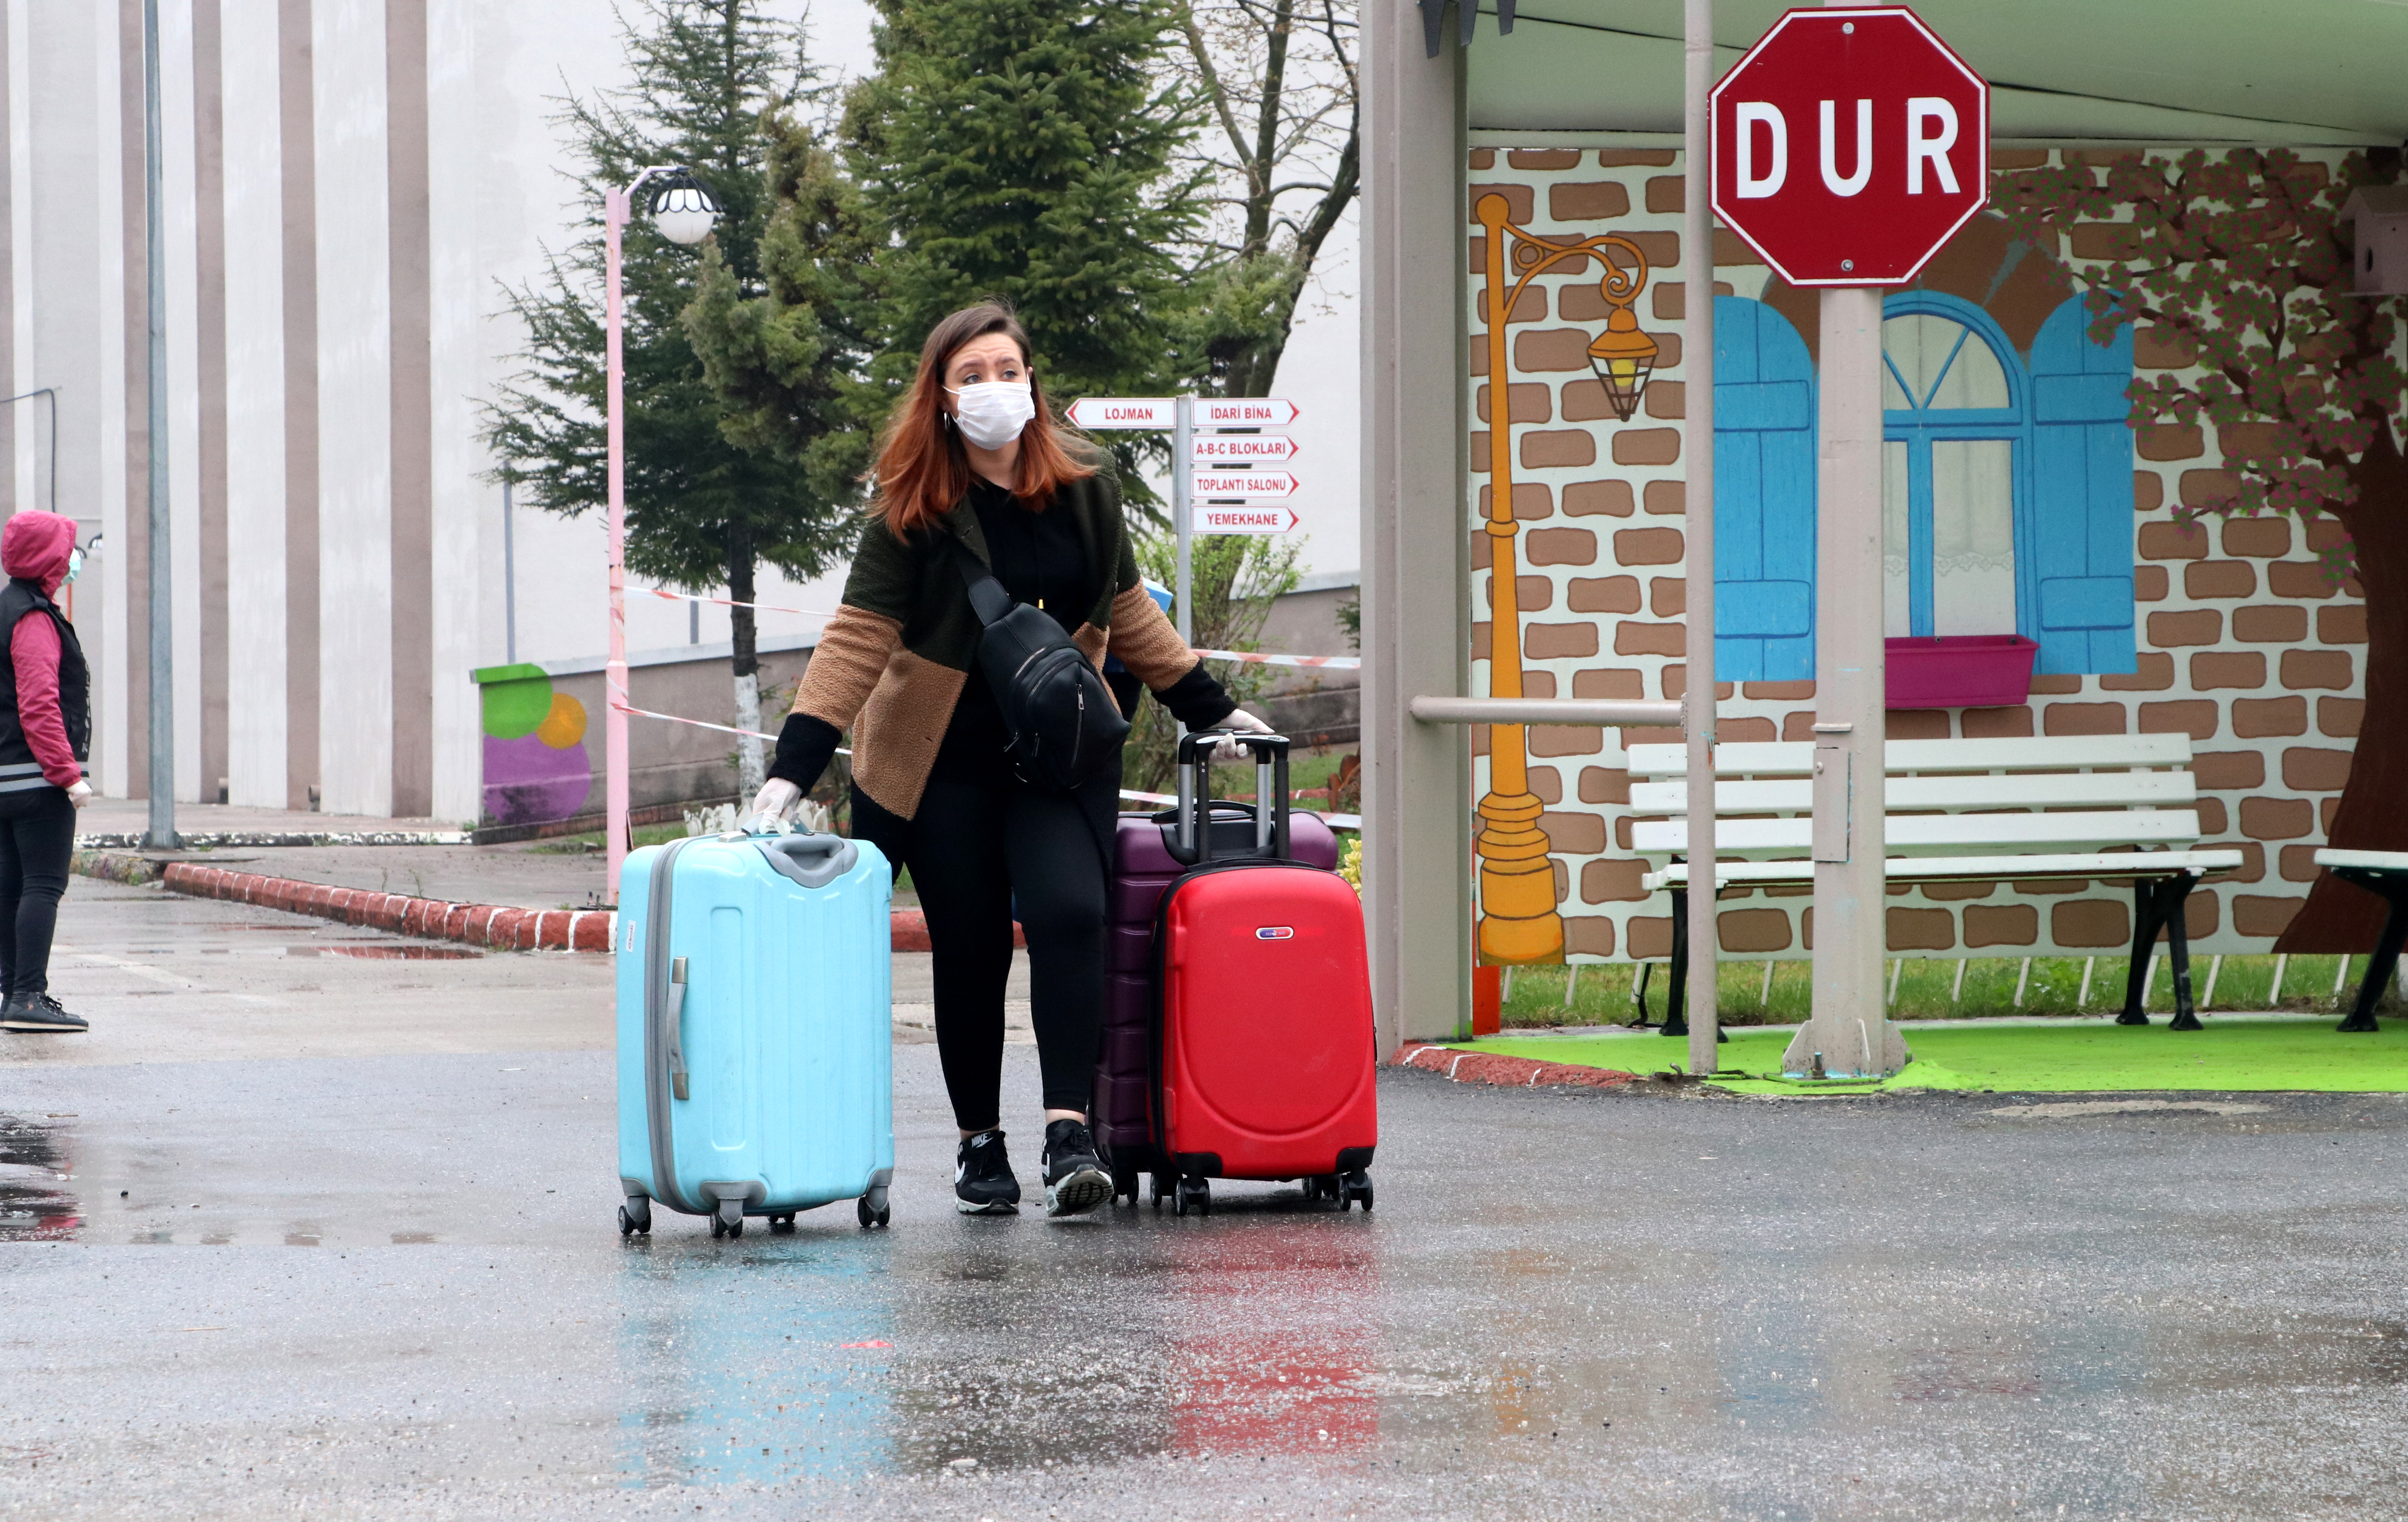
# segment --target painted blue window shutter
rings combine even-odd
[[[1716,669],[1720,681],[1803,681],[1813,676],[1815,544],[1816,415],[1812,358],[1797,331],[1777,310],[1751,299],[1718,295],[1715,299],[1715,446],[1714,460]]]
[[[2078,296],[2062,303],[2045,322],[2032,348],[2032,540],[2017,546],[2019,562],[2028,556],[2038,672],[2061,674],[2129,673],[2136,669],[2133,582],[2133,458],[2127,394],[2133,366],[2133,328],[2122,324],[2110,346],[2090,342],[2083,302]]]

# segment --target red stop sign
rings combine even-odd
[[[1712,199],[1714,211],[1793,285],[1891,285],[1906,283],[1986,200],[1987,86],[1910,10],[1887,7],[1794,9],[1784,14],[1712,91]]]

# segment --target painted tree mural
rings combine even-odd
[[[2214,156],[2065,155],[2065,164],[1997,175],[1993,203],[2022,239],[2063,255],[2086,293],[2095,339],[2129,322],[2152,343],[2189,356],[2191,366],[2136,379],[2130,390],[2132,427],[2212,424],[2225,458],[2220,483],[2183,507],[2185,519],[2272,513],[2296,516],[2309,531],[2329,517],[2343,532],[2323,531],[2326,574],[2362,585],[2368,618],[2363,720],[2351,773],[2328,833],[2333,847],[2408,851],[2408,459],[2401,449],[2408,402],[2398,349],[2400,302],[2352,294],[2350,230],[2336,222],[2352,188],[2397,181],[2402,167],[2397,150],[2350,155],[2336,170],[2280,150],[2238,149]],[[2277,945],[2285,952],[2365,951],[2380,929],[2381,902],[2325,875]]]

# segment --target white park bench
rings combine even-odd
[[[1885,743],[1886,879],[1891,884],[2133,879],[2136,913],[2126,1002],[2117,1023],[2144,1026],[2148,961],[2161,930],[2169,939],[2176,1003],[2173,1030],[2199,1030],[2189,974],[2184,900],[2205,874],[2238,869],[2244,858],[2237,848],[2200,849],[2189,738],[2177,733],[2131,736],[1896,740]],[[1814,872],[1813,742],[1733,742],[1715,748],[1716,889],[1812,883]],[[1687,792],[1684,746],[1639,744],[1627,748],[1635,851],[1669,862],[1642,878],[1646,890],[1670,889],[1673,899],[1672,1003],[1667,1027],[1678,1027],[1686,964]]]
[[[2342,879],[2385,897],[2389,911],[2352,1013],[2336,1029],[2346,1032],[2376,1032],[2379,1028],[2374,1011],[2386,983],[2393,977],[2403,940],[2408,940],[2408,853],[2335,849],[2316,850],[2313,860]]]

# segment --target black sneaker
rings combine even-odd
[[[962,1141],[957,1155],[956,1180],[957,1210],[964,1213],[1015,1214],[1021,1190],[1009,1164],[1003,1130],[992,1128]]]
[[[58,1033],[85,1033],[89,1028],[87,1021],[67,1012],[46,992],[26,996],[10,996],[6,1004],[0,1004],[0,1029],[22,1032]]]
[[[1058,1216],[1084,1213],[1112,1199],[1115,1186],[1097,1156],[1089,1127],[1078,1120],[1057,1120],[1047,1124],[1043,1152],[1043,1170],[1048,1215]]]

